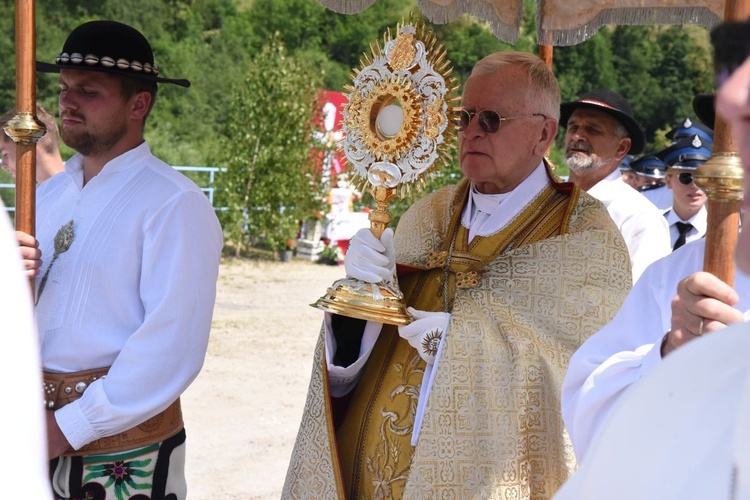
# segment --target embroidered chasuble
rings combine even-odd
[[[422,270],[399,277],[408,305],[423,310],[452,312],[416,448],[410,443],[425,363],[394,326],[385,324],[350,400],[346,414],[334,431],[322,333],[316,349],[313,372],[304,414],[287,475],[282,498],[550,498],[575,469],[575,458],[562,422],[559,396],[568,360],[578,346],[613,317],[630,289],[630,263],[624,241],[601,203],[569,185],[549,185],[500,232],[468,241],[468,230],[459,223],[470,183],[466,180],[420,199],[401,219],[395,237],[397,263]]]

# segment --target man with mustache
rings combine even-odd
[[[671,252],[668,227],[659,210],[641,194],[634,190],[623,181],[618,169],[620,163],[627,154],[638,154],[643,150],[645,143],[644,133],[635,119],[629,104],[625,98],[607,89],[598,89],[582,95],[578,100],[561,104],[560,124],[567,128],[565,136],[565,161],[570,170],[570,181],[604,203],[610,215],[621,232],[627,244],[632,265],[633,283],[637,280],[648,265]]]
[[[16,233],[30,274],[36,277],[36,316],[40,341],[52,490],[56,499],[168,498],[178,500],[186,498],[185,461],[185,435],[179,397],[201,370],[208,343],[222,243],[221,229],[210,202],[197,185],[153,155],[144,139],[144,125],[157,96],[157,84],[168,83],[188,87],[188,80],[164,78],[146,38],[134,28],[114,21],[91,21],[72,30],[54,64],[37,63],[39,71],[58,73],[62,140],[78,152],[65,163],[65,171],[42,183],[37,190],[37,240],[25,233]]]
[[[571,360],[563,391],[563,412],[581,467],[554,500],[623,499],[695,500],[711,498],[750,499],[750,431],[750,325],[750,231],[741,230],[736,244],[734,286],[703,270],[705,239],[691,242],[648,268],[614,320],[582,346]],[[750,21],[725,23],[712,30],[717,87],[716,112],[730,126],[743,168],[743,200],[740,208],[743,229],[750,226]]]

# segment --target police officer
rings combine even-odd
[[[649,153],[637,159],[631,163],[631,167],[636,174],[638,185],[637,189],[662,212],[667,209],[672,205],[672,196],[665,183],[666,169],[666,165],[662,159],[654,153]]]
[[[707,223],[707,212],[705,206],[707,199],[706,193],[696,185],[693,179],[693,172],[710,158],[713,143],[707,143],[697,134],[692,137],[686,137],[659,153],[668,167],[666,175],[666,184],[673,194],[672,207],[664,212],[670,227],[670,234],[673,251],[690,241],[701,238],[705,235]]]

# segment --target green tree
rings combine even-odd
[[[235,88],[223,137],[224,151],[222,162],[229,170],[218,178],[216,198],[219,205],[229,209],[219,213],[227,238],[235,243],[238,256],[243,246],[261,246],[277,251],[283,249],[287,241],[297,237],[300,221],[314,217],[320,208],[314,187],[320,185],[320,172],[312,168],[311,156],[313,124],[318,84],[313,71],[303,62],[288,55],[279,36],[275,35],[253,60],[253,67],[242,83]]]
[[[576,99],[580,94],[598,88],[606,88],[615,89],[617,84],[617,77],[613,62],[611,44],[611,36],[605,30],[598,33],[585,42],[577,45],[554,48],[554,69],[560,85],[563,102]]]
[[[660,128],[670,129],[675,126],[686,117],[695,117],[692,107],[692,99],[696,94],[701,92],[700,85],[711,81],[712,72],[706,66],[694,65],[694,54],[702,52],[690,35],[689,30],[682,27],[670,26],[655,30],[655,45],[661,49],[661,60],[658,68],[654,68],[654,77],[658,77],[661,93],[660,98],[648,112],[644,112],[649,140],[656,140],[655,132]],[[709,62],[711,58],[710,52],[703,51],[703,58]],[[710,83],[704,88],[703,92],[710,91]]]
[[[340,91],[350,80],[351,69],[356,67],[363,53],[370,52],[369,43],[381,38],[387,28],[395,28],[396,23],[408,17],[410,11],[419,12],[414,0],[379,0],[361,13],[354,15],[342,15],[324,8],[314,0],[254,0],[246,13],[248,22],[253,28],[246,33],[250,48],[258,48],[272,33],[279,32],[284,44],[292,55],[301,55],[315,62],[323,72],[323,88]]]
[[[466,15],[449,24],[434,25],[426,21],[415,0],[379,0],[357,15],[342,15],[324,8],[314,0],[36,0],[38,60],[53,61],[71,28],[92,19],[116,19],[138,28],[151,40],[157,62],[168,77],[185,77],[193,83],[189,90],[167,85],[160,86],[158,102],[148,121],[145,134],[155,154],[174,165],[225,166],[227,144],[239,139],[226,140],[237,99],[233,90],[252,71],[255,58],[277,30],[289,55],[308,64],[307,84],[323,89],[341,90],[351,82],[351,72],[372,43],[413,11],[415,18],[422,18],[446,48],[459,84],[464,82],[476,60],[496,50],[511,49],[537,53],[535,19],[537,1],[524,0],[524,14],[517,44],[511,46],[497,40],[485,22]],[[712,90],[711,49],[707,29],[694,26],[619,26],[604,28],[580,46],[554,48],[554,71],[560,82],[564,100],[573,99],[586,90],[606,86],[627,96],[646,132],[650,149],[658,149],[664,141],[663,134],[686,116],[692,116],[691,96]],[[5,15],[0,18],[0,109],[12,107],[15,99],[14,2],[2,1]],[[392,205],[395,220],[412,201],[462,177],[455,157],[449,166],[406,199]],[[38,74],[38,97],[44,106],[57,111],[57,75]],[[560,137],[549,154],[565,174]],[[62,148],[65,158],[73,152]]]

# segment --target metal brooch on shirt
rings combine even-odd
[[[44,289],[50,271],[55,262],[60,255],[68,250],[72,244],[75,235],[73,227],[75,222],[71,220],[61,227],[56,234],[54,240],[54,246],[55,250],[51,261],[44,275],[41,279],[35,304],[37,305]]]

